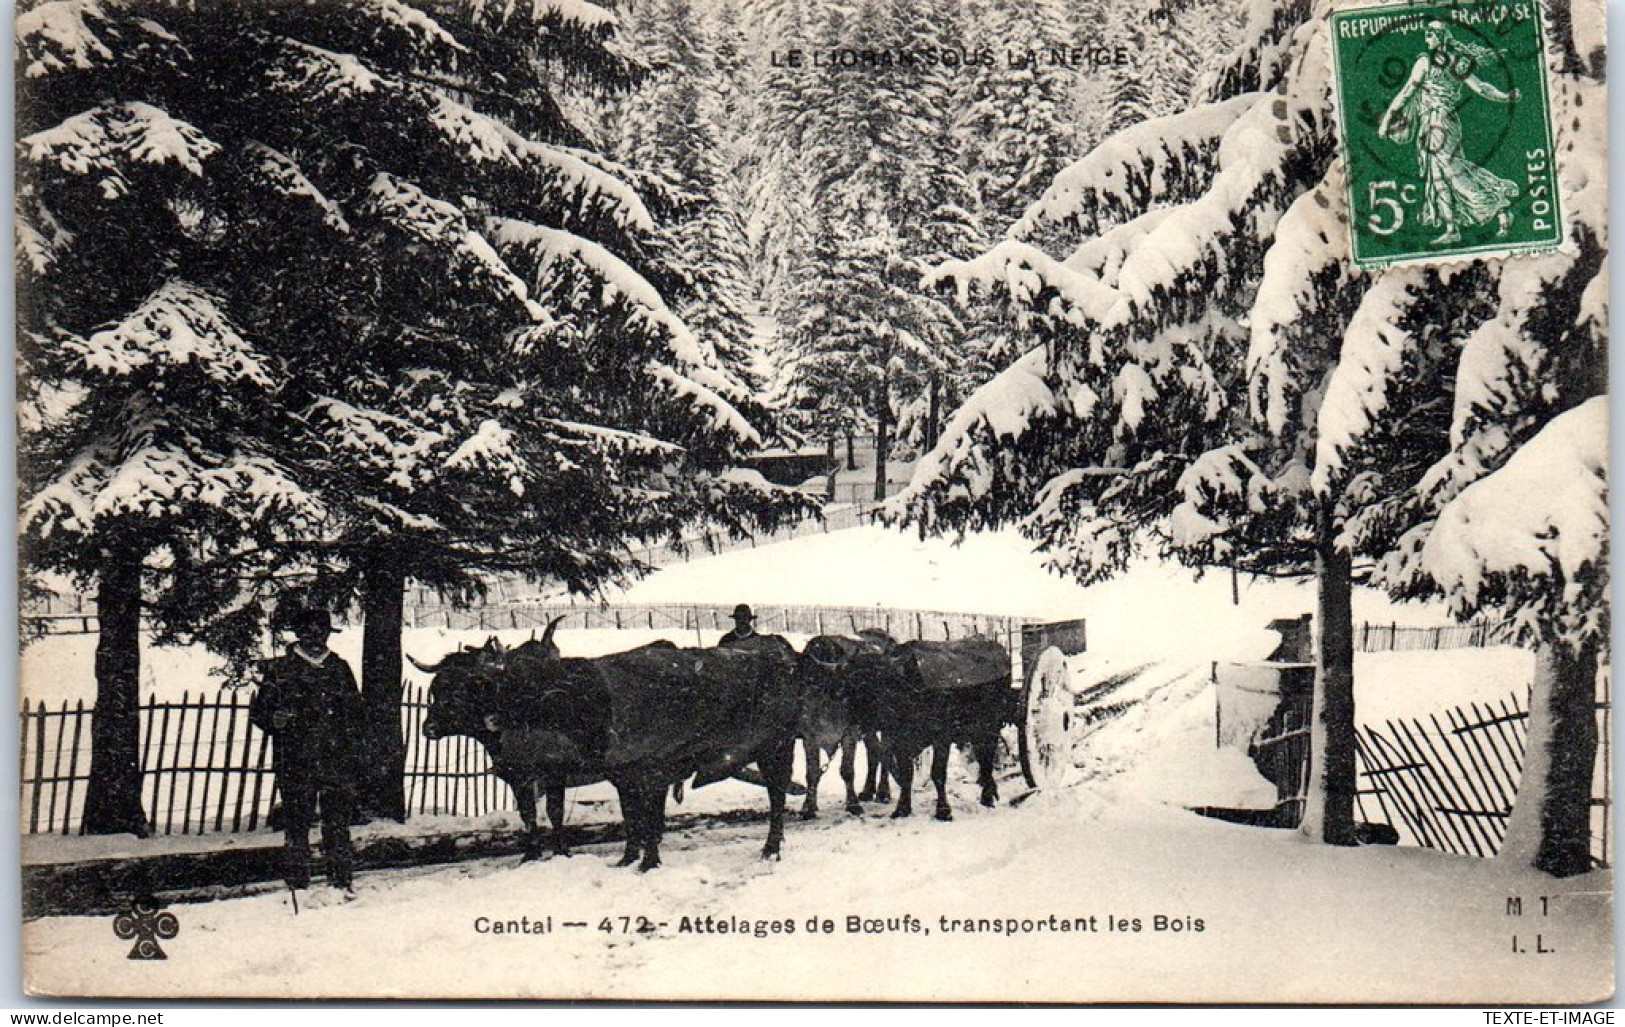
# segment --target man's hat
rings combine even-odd
[[[733,619],[738,620],[752,621],[755,619],[751,608],[746,604],[743,603],[736,606],[733,612]]]
[[[293,612],[289,619],[289,628],[296,634],[310,628],[318,627],[330,633],[333,629],[332,618],[328,610],[317,607],[304,607]]]

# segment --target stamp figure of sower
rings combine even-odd
[[[1511,104],[1520,98],[1516,87],[1504,91],[1474,73],[1496,55],[1489,48],[1456,38],[1445,23],[1431,20],[1425,31],[1426,48],[1416,59],[1408,77],[1380,120],[1377,133],[1392,142],[1413,144],[1423,187],[1422,224],[1443,229],[1432,245],[1446,245],[1460,241],[1460,230],[1496,220],[1498,237],[1506,235],[1512,226],[1512,206],[1519,194],[1518,185],[1473,162],[1463,152],[1463,126],[1458,113],[1465,89],[1488,101]]]

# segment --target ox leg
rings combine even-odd
[[[762,853],[762,859],[779,859],[784,834],[786,798],[792,773],[794,748],[794,738],[785,742],[773,745],[769,752],[757,761],[766,781],[770,802],[770,823],[768,837]]]
[[[893,776],[888,774],[889,764],[886,755],[885,743],[878,734],[872,733],[865,738],[865,746],[869,756],[869,769],[870,783],[866,788],[871,794],[873,800],[883,804],[891,800],[890,785]]]
[[[667,792],[664,786],[646,788],[643,798],[643,857],[638,869],[641,874],[657,868],[661,865],[659,846],[662,839],[665,825],[665,804]]]
[[[626,839],[623,854],[614,866],[621,867],[630,866],[637,862],[642,852],[643,828],[643,809],[641,791],[634,785],[630,784],[616,783],[616,788],[622,810]]]
[[[901,744],[888,744],[885,753],[889,769],[898,786],[898,797],[897,804],[892,814],[893,818],[909,817],[912,813],[912,796],[914,764],[918,752],[911,755],[908,751],[909,747]]]
[[[565,789],[561,784],[548,787],[546,794],[546,811],[553,830],[554,851],[556,855],[567,857],[571,855],[565,829]]]
[[[537,791],[534,780],[528,780],[521,783],[508,782],[514,794],[523,827],[523,852],[521,864],[541,857],[541,840],[536,811]]]
[[[933,746],[933,755],[931,767],[931,774],[937,797],[935,817],[938,821],[952,821],[953,815],[947,798],[946,787],[947,769],[951,745],[946,739],[939,739]]]
[[[840,770],[846,793],[846,811],[852,815],[862,815],[863,807],[855,790],[854,784],[855,776],[855,752],[858,740],[855,734],[850,733],[842,738],[841,748],[842,752]]]
[[[817,794],[823,770],[822,765],[823,747],[815,741],[804,737],[802,742],[806,768],[806,780],[807,790],[801,814],[803,820],[815,819],[818,814],[818,805]]]
[[[975,746],[979,769],[979,781],[981,788],[980,802],[983,807],[994,808],[998,801],[998,793],[994,773],[998,744],[997,734],[984,739],[981,744]]]
[[[872,733],[863,737],[866,757],[866,768],[865,783],[858,797],[861,802],[877,801],[877,772],[881,783],[887,779],[882,764],[883,756],[880,751],[877,736]]]

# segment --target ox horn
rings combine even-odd
[[[441,663],[437,662],[431,665],[422,663],[410,654],[406,654],[406,659],[421,672],[427,674],[432,675],[438,672]]]
[[[544,648],[553,645],[553,637],[557,627],[568,615],[558,615],[549,621],[540,642]]]

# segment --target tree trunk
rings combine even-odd
[[[1598,738],[1595,715],[1597,651],[1594,645],[1570,646],[1543,642],[1537,650],[1524,768],[1506,836],[1497,858],[1534,867],[1560,878],[1592,870],[1590,851],[1590,801]]]
[[[857,469],[854,437],[851,429],[846,429],[845,434],[846,462],[846,469],[849,471]]]
[[[142,777],[139,712],[141,579],[143,558],[139,552],[121,550],[105,554],[99,577],[98,606],[99,631],[95,659],[97,698],[92,720],[92,752],[83,818],[84,834],[128,833],[145,838],[150,830],[140,799]]]
[[[379,557],[363,570],[361,604],[364,621],[361,680],[366,722],[362,727],[366,756],[359,806],[366,815],[404,822],[407,816],[404,781],[406,750],[399,723],[403,684],[402,663],[402,634],[405,581],[404,572],[387,557]]]
[[[827,443],[825,496],[826,502],[834,502],[836,495],[836,483],[839,466],[837,459],[837,440],[835,435],[831,434],[828,438]]]
[[[890,447],[890,429],[889,418],[883,415],[876,420],[875,451],[875,468],[873,498],[878,502],[886,499],[887,471]]]
[[[1357,781],[1355,718],[1353,687],[1353,643],[1351,554],[1335,546],[1327,532],[1316,551],[1317,613],[1315,620],[1315,675],[1308,786],[1300,831],[1313,838],[1332,845],[1355,845],[1354,804]]]
[[[927,415],[924,436],[924,447],[926,451],[934,449],[939,438],[940,402],[940,380],[934,373],[929,380]]]

